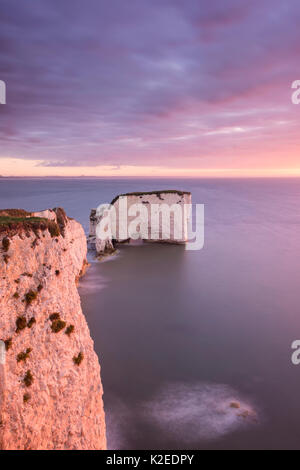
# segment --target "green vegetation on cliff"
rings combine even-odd
[[[11,233],[13,234],[21,232],[27,232],[34,231],[35,233],[39,230],[44,231],[48,229],[52,237],[56,237],[60,235],[61,231],[59,225],[55,221],[44,218],[38,217],[34,217],[31,213],[21,209],[5,209],[0,211],[0,233]]]

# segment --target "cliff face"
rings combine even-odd
[[[82,312],[76,282],[86,266],[86,238],[81,225],[65,216],[62,210],[30,214],[43,219],[32,219],[30,227],[28,214],[22,224],[13,219],[1,224],[0,213],[0,337],[6,344],[6,364],[0,364],[0,418],[0,445],[2,449],[106,449],[105,425],[99,364],[85,318]],[[52,219],[49,228],[44,218]]]

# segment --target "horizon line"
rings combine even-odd
[[[225,174],[219,175],[197,175],[193,176],[181,175],[157,175],[153,176],[145,175],[101,175],[97,176],[93,175],[82,175],[78,176],[74,175],[8,175],[6,176],[0,175],[0,180],[11,179],[284,179],[282,178],[291,179],[296,179],[300,178],[300,174],[283,174],[248,174],[250,175],[245,174],[233,175],[234,174],[226,175]]]

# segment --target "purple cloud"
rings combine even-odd
[[[295,142],[298,111],[290,102],[290,84],[300,76],[298,61],[300,49],[298,38],[300,6],[298,1],[260,0],[247,1],[231,0],[222,3],[217,1],[145,0],[114,0],[110,2],[103,0],[40,0],[36,2],[22,2],[15,0],[1,0],[0,39],[0,78],[7,83],[7,105],[0,108],[0,128],[1,156],[43,160],[42,166],[151,165],[201,167],[235,165],[241,152],[248,155],[250,165],[277,144],[277,140],[288,147]]]

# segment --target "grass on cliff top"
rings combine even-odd
[[[188,194],[190,195],[191,193],[187,191],[175,190],[174,190],[168,189],[170,190],[157,190],[141,192],[132,192],[121,194],[117,196],[112,200],[111,204],[114,204],[117,200],[119,197],[128,196],[134,196],[153,195],[157,195],[158,197],[162,194],[167,193],[177,194],[181,196],[185,195],[183,194]]]
[[[28,217],[32,215],[32,213],[27,211],[23,209],[1,209],[0,212],[0,216],[7,216],[20,218],[24,217]]]
[[[0,225],[19,224],[26,223],[33,224],[37,222],[40,222],[48,220],[48,219],[37,217],[20,217],[6,216],[2,216],[0,211]]]
[[[6,211],[0,211],[0,232],[12,232],[17,233],[21,231],[29,232],[32,231],[36,232],[38,230],[44,231],[48,229],[52,237],[56,237],[60,235],[60,229],[57,223],[51,220],[45,218],[35,217],[30,216],[24,215],[25,211],[19,211],[24,213],[17,215],[17,209],[15,213],[14,210],[9,210],[12,212]]]
[[[44,230],[48,229],[52,237],[57,237],[60,235],[64,236],[64,230],[68,219],[63,208],[56,208],[52,210],[55,212],[57,219],[57,224],[55,221],[45,218],[32,216],[32,212],[26,211],[22,209],[0,209],[0,232],[14,232],[16,233],[22,231],[28,232],[32,229],[35,233],[38,230]]]

